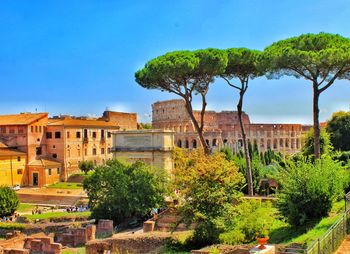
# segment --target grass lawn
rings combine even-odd
[[[28,212],[32,211],[33,208],[35,208],[35,205],[30,204],[20,203],[16,211],[19,212]]]
[[[91,212],[87,211],[88,212],[70,212],[72,213],[64,212],[46,212],[41,214],[27,215],[23,216],[30,220],[34,220],[39,219],[39,220],[46,219],[60,218],[64,217],[67,218],[84,217],[88,218],[90,216]]]
[[[0,229],[11,230],[23,230],[25,228],[25,224],[12,222],[0,222]]]
[[[62,250],[62,254],[83,254],[87,253],[85,251],[85,247],[79,247],[81,248],[76,248],[64,249]]]
[[[46,187],[49,188],[66,189],[82,189],[83,187],[81,183],[62,182],[57,183],[53,184],[52,184]]]
[[[283,244],[291,243],[310,244],[315,240],[323,235],[341,216],[344,210],[344,202],[343,200],[334,204],[330,213],[329,217],[324,218],[316,224],[310,227],[306,233],[304,229],[296,229],[289,226],[286,222],[276,219],[272,228],[269,236],[270,238],[269,242],[272,243],[285,243]]]

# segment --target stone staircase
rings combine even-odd
[[[175,231],[184,231],[188,230],[193,229],[195,225],[193,224],[188,227],[183,223],[181,223],[177,226],[175,230],[174,229],[174,228],[177,223],[181,218],[177,213],[177,211],[173,208],[169,208],[163,212],[158,215],[158,218],[154,219],[155,223],[155,230],[164,232]]]
[[[343,241],[339,248],[338,249],[335,253],[336,254],[350,254],[350,236],[347,236]]]

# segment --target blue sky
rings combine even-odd
[[[184,49],[244,47],[262,49],[277,40],[305,33],[331,32],[350,37],[350,1],[342,0],[231,0],[196,1],[188,0],[166,1],[162,0],[106,1],[72,0],[68,1],[33,1],[1,0],[0,5],[0,31],[1,35],[0,54],[0,114],[15,113],[26,111],[46,111],[53,115],[62,114],[85,115],[100,115],[107,107],[112,110],[134,112],[138,113],[142,121],[147,121],[151,110],[151,104],[156,101],[175,98],[175,95],[153,90],[146,90],[137,85],[134,79],[134,72],[152,58],[170,51]],[[290,78],[282,78],[278,80],[268,80],[261,78],[252,81],[245,102],[245,109],[253,122],[312,123],[312,101],[311,86],[307,81]],[[326,121],[335,110],[348,110],[350,103],[350,81],[338,81],[320,97],[321,119]],[[216,81],[210,88],[208,109],[219,110],[234,110],[237,102],[236,92],[220,81]]]

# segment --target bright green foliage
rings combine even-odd
[[[284,75],[293,76],[297,78],[303,78],[307,80],[312,84],[313,98],[313,120],[315,132],[314,133],[314,154],[316,159],[320,159],[320,137],[319,114],[319,98],[322,92],[329,88],[337,79],[350,79],[350,39],[337,35],[325,33],[317,34],[306,34],[279,41],[274,43],[265,49],[259,62],[267,71],[269,77],[274,78],[278,78]]]
[[[180,209],[183,216],[184,221],[188,223],[193,222],[197,222],[197,226],[192,240],[196,246],[205,245],[217,242],[219,231],[212,221],[224,212],[223,207],[228,204],[232,204],[239,196],[239,189],[244,179],[243,175],[238,172],[238,168],[230,161],[226,160],[223,153],[216,153],[212,155],[205,155],[203,151],[199,149],[188,151],[184,151],[180,149],[176,149],[174,156],[175,160],[175,166],[173,182],[175,189],[179,190],[179,195],[181,207]]]
[[[85,176],[90,170],[91,172],[94,168],[95,167],[93,162],[91,161],[82,161],[81,163],[80,161],[78,166],[81,171],[85,173]]]
[[[348,151],[350,151],[350,111],[348,112],[341,111],[333,114],[331,120],[328,121],[327,126],[327,130],[329,134],[330,132],[330,138],[335,150]]]
[[[242,200],[240,203],[234,206],[228,206],[224,215],[225,216],[220,217],[216,222],[224,228],[224,233],[220,234],[220,239],[222,243],[234,245],[237,244],[250,243],[254,241],[257,235],[262,236],[268,236],[272,225],[275,219],[274,211],[270,202],[263,202],[255,200]]]
[[[333,79],[349,79],[350,59],[350,40],[341,36],[327,33],[320,33],[318,34],[305,34],[276,42],[265,49],[263,55],[261,63],[265,65],[271,73],[279,75],[286,75],[293,76],[297,78],[304,78],[313,81],[322,81],[323,79],[326,81],[325,85]]]
[[[314,151],[314,132],[312,127],[306,134],[304,138],[304,143],[302,148],[302,152],[304,156],[309,156],[313,157]],[[325,129],[321,129],[320,136],[320,147],[321,155],[326,154],[328,154],[333,149],[332,145],[330,141],[330,136]]]
[[[5,186],[0,186],[0,215],[1,219],[3,216],[9,216],[13,214],[16,210],[19,204],[19,200],[17,196],[16,192],[9,187]]]
[[[153,168],[141,162],[136,162],[132,164],[123,163],[116,160],[110,160],[106,165],[97,167],[90,176],[86,177],[83,184],[89,198],[89,206],[92,212],[92,217],[96,219],[113,219],[117,224],[128,218],[143,216],[149,212],[153,208],[159,207],[163,204],[164,198],[165,188],[167,180],[166,172],[164,170]]]
[[[340,164],[327,157],[325,157],[313,163],[300,161],[294,163],[292,162],[288,163],[285,171],[281,172],[280,180],[282,184],[281,192],[278,196],[277,206],[280,212],[288,221],[292,226],[301,226],[319,220],[323,217],[327,216],[331,208],[334,201],[343,196],[344,192],[343,190],[345,185],[343,176],[344,172]]]
[[[141,130],[142,129],[152,129],[152,124],[150,123],[140,123]]]

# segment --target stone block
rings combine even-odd
[[[143,223],[143,232],[145,233],[149,232],[153,232],[155,227],[155,222],[153,221],[147,221]]]

